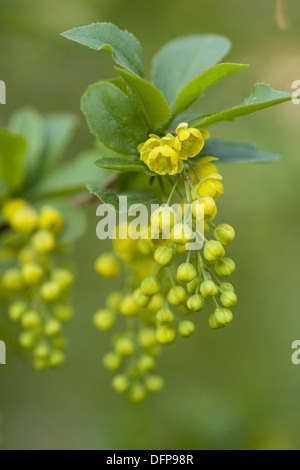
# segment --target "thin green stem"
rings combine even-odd
[[[175,191],[178,183],[178,179],[177,178],[176,182],[173,187],[168,199],[167,204],[168,205],[170,205],[171,202]]]

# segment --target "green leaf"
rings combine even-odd
[[[31,108],[22,108],[13,115],[8,128],[14,133],[22,136],[27,143],[27,149],[25,157],[26,177],[27,184],[30,184],[37,176],[41,168],[41,152],[42,154],[44,140],[43,125],[42,119],[39,113],[35,110]]]
[[[44,162],[44,171],[48,171],[54,168],[65,153],[67,147],[73,138],[78,121],[74,115],[70,114],[64,114],[53,114],[49,115],[44,118],[45,139]]]
[[[87,119],[91,132],[110,149],[125,154],[137,154],[137,148],[139,144],[147,139],[148,131],[147,125],[141,112],[129,98],[123,93],[121,89],[108,82],[99,82],[89,87],[82,99],[82,109]]]
[[[228,53],[231,47],[231,42],[223,36],[210,34],[197,35],[182,37],[174,40],[164,46],[154,59],[153,70],[154,85],[161,90],[172,108],[180,91],[192,80],[217,63]]]
[[[182,112],[186,109],[198,98],[201,93],[214,84],[231,74],[238,71],[248,68],[248,65],[241,64],[223,63],[224,64],[219,64],[209,69],[188,83],[182,90],[177,97],[175,104],[174,113],[175,116]]]
[[[161,91],[158,89],[148,81],[128,71],[117,68],[116,69],[121,76],[128,84],[131,87],[143,113],[150,130],[154,131],[167,121],[171,114],[171,110]]]
[[[248,115],[255,112],[290,100],[295,96],[295,93],[283,92],[274,90],[264,83],[258,83],[255,87],[251,95],[240,105],[231,109],[227,110],[207,116],[203,116],[190,122],[191,125],[195,127],[206,127],[219,121],[230,120],[243,116]]]
[[[127,211],[132,205],[137,204],[142,205],[154,203],[156,202],[156,198],[151,192],[139,190],[119,195],[113,193],[108,189],[102,186],[96,185],[88,185],[87,187],[89,191],[99,199],[106,205],[112,205],[117,212],[120,212],[119,201],[119,196],[127,196]]]
[[[29,192],[28,190],[26,194],[28,198],[38,199],[53,196],[64,196],[81,192],[83,192],[86,188],[86,183],[103,183],[110,179],[111,175],[109,171],[95,169],[95,161],[99,156],[97,152],[91,151],[81,155],[72,161],[60,166],[57,170],[48,173],[44,179],[40,180],[38,184]]]
[[[142,50],[139,41],[131,34],[126,31],[121,30],[113,24],[109,23],[95,23],[89,25],[76,28],[62,33],[63,36],[78,43],[97,51],[104,50],[108,51],[113,57],[116,63],[138,75],[144,76],[143,65]]]
[[[143,172],[150,176],[156,176],[156,174],[149,169],[142,161],[131,161],[125,158],[120,157],[112,158],[102,157],[95,162],[98,167],[111,170],[122,172],[134,172],[138,173]]]
[[[200,155],[192,160],[195,161],[204,156],[213,156],[219,159],[219,163],[240,163],[263,162],[278,160],[280,156],[276,154],[259,150],[252,144],[219,139],[212,140],[206,140],[205,146]]]
[[[5,130],[0,129],[0,179],[2,183],[2,188],[4,192],[14,192],[20,189],[24,182],[24,156],[27,148],[26,143],[22,136],[15,135]]]

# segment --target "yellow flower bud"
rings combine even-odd
[[[205,236],[209,233],[210,229],[209,225],[206,223],[204,223],[204,236]]]
[[[57,283],[53,281],[50,281],[43,284],[40,290],[40,294],[42,301],[46,303],[50,303],[54,302],[58,300],[62,292],[60,287]]]
[[[110,293],[106,300],[106,305],[109,309],[114,311],[118,311],[122,300],[123,299],[123,295],[121,292],[117,291]]]
[[[235,271],[236,267],[236,266],[233,260],[229,258],[224,257],[216,262],[215,267],[215,269],[218,275],[224,277],[228,277]]]
[[[64,220],[62,214],[58,210],[53,207],[49,206],[45,206],[41,209],[38,220],[38,225],[41,229],[46,230],[52,232],[56,236],[60,235],[64,227]]]
[[[169,233],[176,222],[177,222],[178,218],[175,212],[171,207],[167,206],[162,206],[157,209],[151,216],[151,229],[153,233]]]
[[[214,314],[216,323],[219,328],[225,327],[226,326],[230,324],[233,320],[233,315],[231,311],[229,309],[225,308],[218,308],[215,312]]]
[[[179,323],[178,327],[178,331],[181,336],[185,337],[189,337],[193,334],[195,330],[195,326],[193,322],[189,321],[183,321]]]
[[[213,232],[214,234],[214,238],[222,244],[222,245],[226,246],[228,245],[234,240],[235,236],[235,232],[234,228],[227,224],[220,224],[215,228]]]
[[[197,274],[197,272],[193,265],[190,263],[183,263],[178,267],[177,274],[177,279],[179,282],[188,283],[192,281],[196,278]]]
[[[146,398],[147,394],[145,389],[142,385],[138,384],[134,384],[130,389],[129,394],[129,398],[131,402],[135,403],[139,403],[143,402]]]
[[[66,269],[60,268],[52,272],[51,277],[53,281],[57,283],[60,287],[61,290],[64,291],[66,290],[73,284],[74,280],[74,276],[72,272]]]
[[[110,329],[114,326],[116,321],[116,317],[114,313],[110,310],[102,309],[97,312],[94,316],[93,320],[94,324],[98,329],[103,330],[105,331]]]
[[[229,308],[230,308],[234,307],[237,303],[238,300],[236,295],[234,292],[228,291],[221,295],[220,299],[224,307]]]
[[[14,322],[19,322],[22,318],[25,313],[26,313],[27,309],[27,304],[24,302],[16,302],[12,304],[9,309],[9,318]]]
[[[150,276],[143,281],[140,288],[142,293],[145,295],[150,296],[160,293],[161,289],[160,283],[159,282],[156,278],[155,276]]]
[[[40,265],[34,263],[31,263],[24,265],[22,269],[22,278],[25,285],[29,286],[33,286],[39,284],[43,277],[43,270]]]
[[[18,259],[21,265],[33,263],[35,263],[37,258],[35,250],[31,247],[25,247],[25,248],[21,250],[19,254]]]
[[[195,294],[196,291],[199,283],[199,281],[196,277],[195,279],[189,282],[186,286],[189,294]]]
[[[108,352],[103,358],[103,364],[107,369],[112,371],[116,371],[120,369],[122,365],[122,361],[120,357],[114,352]]]
[[[141,356],[138,362],[138,367],[141,371],[146,372],[152,371],[154,369],[155,365],[155,361],[153,357],[149,355],[145,354]]]
[[[182,304],[186,301],[187,295],[185,289],[181,286],[174,286],[176,287],[172,287],[168,293],[168,301],[171,305],[178,306]]]
[[[154,347],[156,344],[156,335],[154,330],[150,328],[142,328],[144,329],[140,330],[138,338],[140,344],[143,348],[148,349]]]
[[[130,356],[134,353],[135,349],[134,343],[130,338],[126,337],[121,337],[116,340],[115,345],[116,352],[122,357],[125,357]]]
[[[158,392],[162,389],[164,385],[164,381],[163,378],[157,375],[151,375],[147,377],[146,376],[145,383],[146,390],[150,392],[150,393],[154,393]]]
[[[109,278],[113,278],[119,275],[120,271],[120,265],[117,259],[114,255],[108,253],[104,253],[106,254],[103,254],[96,260],[95,265],[95,269],[98,273],[104,277]]]
[[[198,162],[194,165],[194,169],[198,175],[201,179],[207,178],[211,173],[218,173],[218,170],[216,166],[212,163],[211,162],[219,159],[212,157],[207,156],[199,159]],[[195,176],[194,171],[189,171],[189,175],[193,181],[195,180]]]
[[[162,308],[163,304],[163,297],[161,294],[157,294],[153,296],[152,296],[149,303],[147,305],[147,310],[149,310],[151,312],[155,313]]]
[[[46,336],[53,337],[57,336],[61,333],[62,327],[61,322],[56,319],[52,319],[47,321],[44,327],[44,329]]]
[[[180,245],[184,245],[189,242],[193,240],[195,237],[192,230],[189,226],[190,225],[178,223],[173,228],[171,234],[171,241],[175,243]]]
[[[11,199],[5,203],[2,209],[2,211],[3,217],[6,222],[10,222],[16,213],[20,211],[22,209],[28,206],[27,202],[23,199]]]
[[[134,317],[138,315],[141,309],[140,305],[137,303],[133,295],[126,295],[128,296],[124,297],[121,303],[120,308],[120,312],[124,315],[130,317]]]
[[[60,305],[55,306],[54,310],[54,314],[57,319],[62,322],[67,322],[71,320],[73,318],[74,314],[74,309],[69,305],[60,304]]]
[[[233,292],[235,291],[234,287],[231,283],[227,282],[222,282],[220,286],[220,290],[224,292],[229,291]]]
[[[27,330],[33,330],[38,329],[41,323],[41,320],[39,315],[38,312],[34,311],[27,311],[22,317],[21,323],[23,328]]]
[[[45,360],[50,356],[50,351],[51,353],[49,346],[48,347],[47,343],[40,343],[40,344],[36,346],[33,352],[36,359]]]
[[[61,366],[65,361],[66,359],[65,355],[62,351],[58,350],[56,350],[51,353],[49,361],[49,366],[52,368],[57,368]]]
[[[208,299],[217,295],[219,291],[219,290],[216,284],[211,280],[206,280],[208,281],[205,281],[201,284],[200,289],[201,295],[205,298],[203,299]]]
[[[225,251],[223,245],[219,242],[215,240],[210,240],[205,244],[204,249],[204,253],[203,251],[204,256],[207,261],[215,261],[221,258],[225,255]]]
[[[175,250],[177,255],[179,256],[183,255],[187,253],[188,247],[187,249],[188,245],[187,244],[181,245],[176,243],[174,244],[174,248]]]
[[[167,246],[160,246],[162,247],[157,248],[154,254],[154,258],[157,263],[162,266],[167,267],[171,265],[174,261],[176,256],[175,250],[171,247]]]
[[[22,276],[20,270],[16,268],[12,268],[10,269],[4,273],[2,280],[3,284],[5,288],[11,291],[17,292],[21,290],[23,287]]]
[[[165,345],[169,345],[173,343],[175,341],[176,337],[176,333],[175,329],[169,326],[159,326],[157,330],[156,338],[158,342]]]
[[[40,230],[33,236],[32,241],[32,245],[38,253],[42,254],[46,254],[52,252],[56,247],[56,241],[54,236],[51,232],[44,230]]]
[[[211,314],[209,318],[209,324],[211,329],[213,330],[217,330],[219,327],[218,325],[214,314]]]
[[[163,325],[168,325],[174,322],[175,318],[174,314],[173,313],[170,309],[165,308],[160,310],[159,310],[156,317],[157,319],[158,324]]]
[[[141,291],[141,289],[136,289],[133,294],[133,297],[136,303],[141,307],[146,307],[150,300],[150,297],[146,295],[144,295]]]
[[[198,295],[194,295],[188,299],[187,304],[188,309],[195,312],[199,312],[199,311],[203,310],[205,303],[203,298],[201,295],[197,294]]]
[[[32,331],[25,331],[21,333],[19,337],[19,343],[21,346],[23,348],[27,350],[32,350],[35,344],[36,336],[34,332]]]
[[[36,230],[38,222],[38,214],[36,210],[28,206],[22,208],[13,215],[10,220],[10,224],[13,229],[25,235],[30,235]]]
[[[195,200],[192,204],[192,211],[193,215],[196,220],[203,220],[203,213],[204,215],[204,219],[207,223],[207,221],[211,221],[216,217],[217,213],[217,207],[215,202],[213,198],[211,197],[203,197],[205,198]]]
[[[129,386],[129,382],[127,377],[124,375],[118,375],[113,379],[112,384],[112,386],[114,390],[118,393],[124,393],[128,390]]]

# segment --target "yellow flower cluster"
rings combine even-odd
[[[73,274],[68,269],[57,267],[54,261],[53,256],[57,248],[57,241],[64,228],[64,218],[58,210],[51,206],[44,206],[39,211],[22,199],[14,199],[6,201],[1,210],[6,226],[6,238],[15,240],[13,247],[7,242],[6,249],[10,266],[1,277],[1,285],[9,296],[18,296],[9,307],[9,317],[14,322],[18,322],[23,330],[19,338],[20,345],[25,349],[33,352],[35,369],[42,370],[59,366],[65,361],[65,355],[63,351],[66,342],[62,336],[62,323],[70,320],[73,315],[73,309],[69,304],[66,297],[68,291],[73,282]]]
[[[163,137],[151,134],[149,139],[138,147],[141,160],[148,166],[150,170],[160,175],[171,175],[180,174],[183,170],[183,162],[189,158],[193,158],[198,155],[204,147],[205,139],[209,137],[209,133],[204,129],[199,130],[195,128],[188,128],[188,123],[181,123],[176,130],[176,136],[170,133]]]

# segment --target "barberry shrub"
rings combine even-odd
[[[187,114],[186,110],[210,87],[233,73],[246,69],[247,65],[235,63],[220,63],[230,50],[231,44],[227,38],[213,34],[195,35],[176,39],[164,46],[153,59],[152,82],[145,78],[141,46],[133,35],[108,23],[98,23],[77,28],[63,33],[65,37],[97,51],[106,50],[111,54],[116,64],[117,77],[90,85],[82,98],[82,108],[90,129],[100,145],[101,154],[96,163],[99,168],[115,171],[114,185],[109,189],[100,182],[88,186],[89,190],[105,204],[110,204],[120,212],[119,194],[127,194],[131,204],[149,204],[156,201],[161,205],[141,229],[138,239],[130,237],[130,223],[121,224],[117,229],[111,252],[100,256],[94,266],[100,275],[113,278],[123,271],[125,275],[118,291],[111,293],[94,317],[94,323],[100,330],[113,330],[112,349],[103,359],[104,366],[116,373],[112,383],[114,389],[120,393],[127,393],[132,401],[139,402],[144,400],[148,392],[156,392],[163,387],[163,379],[155,373],[156,361],[163,345],[172,345],[177,336],[188,337],[194,333],[195,325],[192,319],[208,305],[208,321],[211,328],[217,330],[230,324],[233,319],[232,308],[238,303],[235,289],[228,279],[237,267],[225,251],[235,237],[235,228],[222,220],[215,222],[218,211],[217,202],[224,192],[223,179],[217,165],[227,163],[272,161],[278,159],[277,155],[257,150],[254,145],[213,138],[208,130],[212,124],[237,118],[292,99],[292,94],[274,90],[264,83],[258,83],[248,98],[232,108],[203,115]],[[195,233],[171,205],[174,201],[178,203],[184,213],[188,211],[194,227],[199,221],[203,223],[203,233]],[[202,248],[190,250],[190,244],[198,238],[202,240]],[[166,231],[170,233],[169,237],[163,236]]]
[[[7,129],[0,129],[0,281],[1,325],[3,329],[7,313],[12,322],[20,324],[15,330],[21,347],[32,353],[35,368],[41,370],[61,365],[65,359],[64,351],[66,343],[62,333],[62,324],[72,319],[73,308],[70,302],[69,290],[74,280],[74,274],[69,268],[69,261],[66,255],[70,250],[70,246],[84,233],[86,225],[83,209],[72,202],[71,197],[84,191],[87,180],[91,182],[96,181],[92,166],[96,153],[93,151],[80,155],[70,163],[62,163],[61,159],[76,129],[77,121],[74,116],[66,114],[56,114],[43,117],[34,109],[26,108],[18,111],[13,115]],[[103,170],[103,179],[108,177],[108,172]]]

